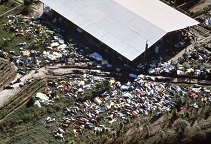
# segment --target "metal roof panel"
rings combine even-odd
[[[132,61],[139,55],[145,51],[146,40],[148,43],[149,47],[155,43],[167,33],[174,30],[197,24],[197,22],[188,17],[174,9],[168,6],[157,0],[52,0],[40,0],[44,3],[84,30],[119,53],[127,58]],[[168,15],[175,14],[173,18]],[[171,21],[169,20],[171,17]],[[174,23],[170,22],[173,21]]]

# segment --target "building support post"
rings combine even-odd
[[[45,4],[43,2],[43,14],[44,12]]]
[[[146,44],[144,54],[144,60],[143,61],[145,62],[146,55],[148,47],[148,44],[146,40]]]

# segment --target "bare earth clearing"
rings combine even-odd
[[[17,83],[13,85],[11,85],[15,88],[12,90],[1,90],[0,93],[0,108],[6,103],[10,100],[11,100],[13,96],[16,96],[14,95],[21,91],[21,88],[19,88],[19,84],[21,83]],[[38,76],[43,78],[45,75],[45,68],[41,68],[39,71],[39,73],[35,73],[34,69],[33,71],[32,71],[28,74],[22,77],[21,80],[23,82],[27,79],[31,78],[33,75],[33,77],[37,77]],[[19,74],[17,74],[14,80],[16,80],[16,79],[21,77],[21,75]]]
[[[201,10],[206,7],[206,6],[211,5],[211,0],[202,0],[202,2],[201,2],[195,6],[190,9],[190,12],[196,12]]]

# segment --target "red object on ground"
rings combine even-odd
[[[193,91],[189,91],[190,96],[194,98],[198,98],[198,95],[194,92]]]

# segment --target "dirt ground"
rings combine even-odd
[[[211,0],[203,0],[196,5],[190,9],[190,12],[196,12],[201,10],[206,7],[206,6],[211,5]]]
[[[9,90],[5,89],[7,90],[0,89],[0,108],[6,103],[10,100],[11,100],[14,95],[21,91],[21,88],[19,88],[19,83],[12,85],[14,88],[13,90]],[[14,79],[14,80],[21,77],[21,81],[23,82],[27,79],[31,78],[32,77],[39,77],[44,78],[45,76],[46,71],[45,68],[41,68],[39,71],[39,73],[35,73],[34,69],[33,71],[32,71],[28,74],[22,77],[21,76],[20,74],[17,74],[15,78]],[[16,68],[15,64],[14,67]]]
[[[44,9],[43,3],[39,2],[36,3],[38,4],[35,4],[32,6],[34,11],[33,15],[36,17],[40,17],[43,13],[43,7]]]
[[[181,51],[176,55],[167,61],[171,62],[172,60],[175,61],[180,57],[182,57],[182,56],[185,51],[185,50],[189,50],[189,49],[193,48],[196,43],[202,43],[209,39],[211,39],[211,35],[210,37],[204,38],[199,40],[195,42],[194,42],[185,49],[184,49]]]

